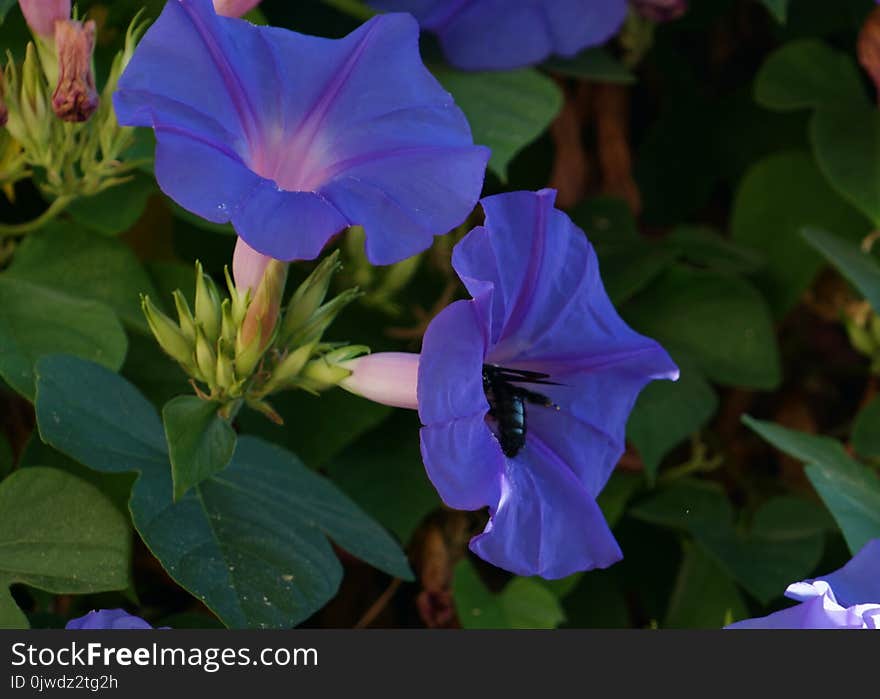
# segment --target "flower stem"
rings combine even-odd
[[[0,223],[0,238],[10,237],[24,235],[38,229],[55,218],[62,213],[73,200],[73,196],[63,196],[56,199],[44,212],[34,219],[30,221],[18,224],[6,224]]]

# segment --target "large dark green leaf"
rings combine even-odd
[[[828,107],[817,110],[811,122],[810,133],[816,158],[820,168],[834,189],[872,220],[875,226],[880,226],[880,112],[872,103],[847,107]]]
[[[562,107],[563,100],[561,91],[552,80],[532,69],[484,73],[469,73],[443,68],[435,70],[436,77],[452,95],[467,117],[472,129],[475,143],[488,146],[492,152],[489,168],[503,180],[507,178],[507,168],[514,156],[539,137],[550,124]]]
[[[26,237],[19,247],[6,274],[65,293],[70,296],[98,301],[110,307],[129,325],[146,331],[147,327],[140,305],[139,296],[142,292],[157,300],[157,294],[150,278],[129,247],[117,240],[98,235],[77,225],[54,223],[37,233]]]
[[[801,230],[806,227],[824,228],[852,240],[857,240],[870,231],[870,224],[840,197],[829,185],[809,155],[798,151],[775,154],[755,164],[741,182],[734,204],[731,228],[734,241],[759,251],[767,263],[757,274],[756,280],[777,316],[783,315],[795,304],[821,267],[821,258],[801,239]]]
[[[845,103],[865,104],[866,100],[865,93],[857,66],[851,56],[834,50],[825,43],[814,39],[800,39],[786,44],[770,55],[758,73],[755,83],[755,97],[758,102],[769,109],[784,111]]]
[[[759,508],[747,529],[734,527],[732,507],[723,491],[715,484],[685,480],[671,485],[631,510],[631,514],[642,520],[687,531],[723,569],[759,599],[766,603],[781,595],[788,584],[807,577],[819,562],[824,546],[824,533],[830,523],[819,507],[806,501],[790,497],[780,497],[769,500]]]
[[[171,472],[162,425],[152,405],[127,381],[95,364],[61,355],[44,358],[38,365],[37,419],[42,438],[54,447],[96,470],[110,472],[139,471],[129,504],[133,521],[143,540],[173,578],[202,601],[230,627],[290,627],[304,620],[334,596],[343,572],[327,537],[354,555],[394,576],[411,577],[406,559],[392,538],[328,481],[307,469],[292,453],[254,438],[240,438],[231,465],[193,488],[180,501],[173,502]]]
[[[698,628],[717,629],[730,622],[747,617],[748,610],[736,584],[726,571],[697,545],[689,544],[670,600],[664,626],[668,628]]]
[[[127,340],[123,329],[113,311],[103,303],[79,298],[16,278],[2,275],[0,279],[0,376],[20,394],[30,399],[34,396],[33,364],[40,356],[51,353],[64,352],[95,361],[115,370],[122,365],[127,350]]]
[[[852,459],[835,439],[796,432],[772,423],[759,421],[745,416],[745,423],[777,448],[806,463],[806,473],[843,533],[851,552],[856,554],[867,541],[880,536],[880,476],[877,471]]]
[[[828,233],[817,229],[806,229],[803,234],[807,241],[837,267],[840,271],[862,294],[868,301],[877,313],[880,313],[880,266],[872,256],[864,252],[857,246]]]
[[[226,467],[231,461],[236,446],[236,433],[227,420],[218,415],[220,404],[187,395],[174,398],[163,407],[162,416],[169,456],[171,462],[174,500],[178,500],[191,488]]]
[[[125,589],[130,584],[129,573],[131,538],[126,519],[100,491],[93,486],[65,472],[50,468],[36,467],[18,470],[0,483],[0,628],[27,628],[28,622],[11,597],[8,588],[12,583],[21,583],[53,593],[72,594]]]
[[[427,477],[420,454],[418,434],[420,423],[414,411],[397,411],[379,427],[357,440],[327,463],[326,470],[329,477],[372,516],[398,536],[401,541],[408,541],[417,526],[427,514],[440,506],[439,497]]]
[[[635,329],[659,341],[673,353],[680,352],[690,357],[707,377],[719,383],[765,389],[774,389],[782,378],[775,335],[768,310],[759,293],[746,281],[736,277],[682,267],[673,267],[624,306],[623,314]]]

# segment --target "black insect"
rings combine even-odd
[[[560,385],[548,380],[549,375],[544,373],[507,368],[484,363],[482,375],[484,391],[490,406],[489,414],[497,424],[497,437],[504,455],[513,458],[524,446],[527,432],[526,403],[547,407],[559,408],[547,397],[516,384],[523,383],[541,385]]]

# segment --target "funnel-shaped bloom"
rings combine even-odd
[[[840,570],[814,580],[791,584],[786,590],[785,596],[801,603],[763,617],[741,621],[725,627],[736,629],[880,629],[880,538],[869,542]]]
[[[468,510],[489,507],[490,520],[484,532],[472,540],[471,549],[485,560],[518,574],[559,578],[581,570],[609,566],[622,556],[596,500],[624,449],[626,421],[639,392],[652,379],[677,379],[678,369],[657,343],[636,333],[619,317],[602,286],[595,252],[585,236],[564,213],[554,208],[555,191],[500,194],[483,200],[487,221],[456,245],[452,264],[473,298],[451,304],[433,320],[424,337],[418,376],[418,405],[422,423],[421,448],[428,474],[443,500],[451,507]]]
[[[122,609],[106,609],[102,610],[93,610],[86,615],[69,621],[65,628],[69,630],[96,630],[123,629],[128,630],[153,628],[150,624],[141,618],[129,614]]]
[[[210,0],[170,0],[142,40],[119,83],[113,102],[121,124],[154,127],[157,138],[155,172],[161,188],[184,208],[212,222],[230,222],[253,249],[280,260],[315,258],[331,236],[350,225],[360,224],[366,230],[368,259],[379,265],[400,261],[429,247],[434,235],[445,233],[465,220],[479,197],[489,151],[474,146],[466,118],[421,62],[418,51],[418,27],[412,18],[402,14],[377,17],[341,40],[318,38],[216,15]]]
[[[29,27],[35,35],[51,40],[55,34],[54,22],[70,18],[71,12],[71,0],[19,0],[19,5]]]
[[[453,65],[466,70],[501,70],[537,64],[554,54],[571,57],[585,48],[603,43],[618,31],[627,13],[627,0],[368,0],[375,9],[411,12],[424,28],[437,35],[448,59]]]

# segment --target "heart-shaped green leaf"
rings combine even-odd
[[[33,364],[40,356],[51,353],[64,352],[98,362],[114,370],[121,366],[127,350],[126,335],[114,312],[104,304],[75,297],[19,279],[1,275],[0,280],[0,376],[14,389],[30,400],[34,394]]]
[[[162,425],[153,407],[129,382],[98,365],[65,355],[46,357],[38,363],[37,421],[43,439],[60,451],[97,470],[109,472],[139,471],[129,504],[135,526],[143,540],[173,578],[212,609],[228,627],[290,628],[315,612],[335,594],[343,571],[328,541],[328,537],[345,550],[391,575],[412,579],[406,558],[392,538],[331,483],[308,469],[293,454],[255,438],[240,437],[231,465],[197,485],[177,502],[173,502],[171,472]]]
[[[56,594],[73,594],[125,589],[130,585],[129,570],[131,551],[131,535],[127,520],[95,486],[60,470],[43,467],[19,469],[0,483],[0,619],[0,628],[27,628],[28,622],[13,600],[7,587],[14,583],[22,583]]]

